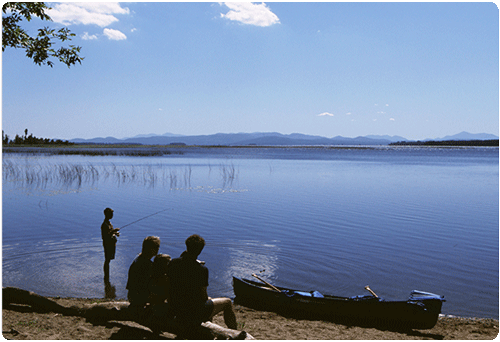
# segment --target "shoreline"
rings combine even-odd
[[[495,319],[484,318],[458,317],[447,315],[440,315],[437,324],[432,329],[400,331],[344,325],[331,322],[289,318],[267,311],[260,311],[239,305],[234,305],[239,328],[260,340],[303,340],[307,339],[320,340],[353,339],[367,340],[378,339],[392,340],[415,339],[436,339],[477,340],[495,339],[499,333],[499,321]],[[88,322],[82,317],[67,316],[50,312],[36,312],[30,307],[26,305],[13,305],[4,307],[2,311],[2,336],[7,339],[37,339],[69,340],[78,339],[96,340],[109,339],[148,339],[155,338],[149,329],[133,322],[111,321],[104,324],[97,324]],[[75,306],[82,307],[89,304],[119,301],[94,298],[75,298],[45,297],[67,307]],[[218,314],[213,318],[214,323],[224,326],[222,314]],[[155,339],[175,339],[175,335],[164,333]]]

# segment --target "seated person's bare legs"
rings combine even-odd
[[[212,312],[212,317],[223,310],[224,314],[224,321],[228,328],[236,330],[237,326],[236,317],[233,308],[231,299],[227,298],[212,298],[214,305],[213,314]]]

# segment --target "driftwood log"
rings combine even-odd
[[[59,304],[52,300],[29,291],[24,290],[12,287],[2,287],[3,305],[4,307],[11,304],[16,304],[29,305],[34,311],[59,313],[68,316],[76,316],[83,317],[91,322],[128,321],[132,321],[150,329],[153,333],[158,334],[162,332],[166,332],[174,334],[181,338],[190,339],[255,339],[245,332],[226,328],[211,322],[204,322],[198,329],[192,329],[188,332],[179,330],[174,321],[166,319],[162,321],[146,319],[137,319],[128,309],[129,303],[125,301],[121,302],[108,302],[91,304],[87,304],[82,307],[73,306],[67,307]]]

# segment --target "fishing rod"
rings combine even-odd
[[[123,229],[123,228],[131,225],[145,219],[158,214],[165,211],[169,210],[171,208],[167,208],[162,210],[161,210],[152,214],[146,216],[132,222],[125,225],[119,228],[121,229],[119,230]]]

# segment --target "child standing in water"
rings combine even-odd
[[[114,259],[115,257],[116,246],[117,238],[119,235],[119,228],[114,228],[110,221],[113,217],[113,213],[114,211],[110,208],[106,208],[104,211],[105,218],[101,226],[101,234],[103,243],[105,258],[103,270],[104,270],[104,281],[109,283],[109,267],[110,261]]]

